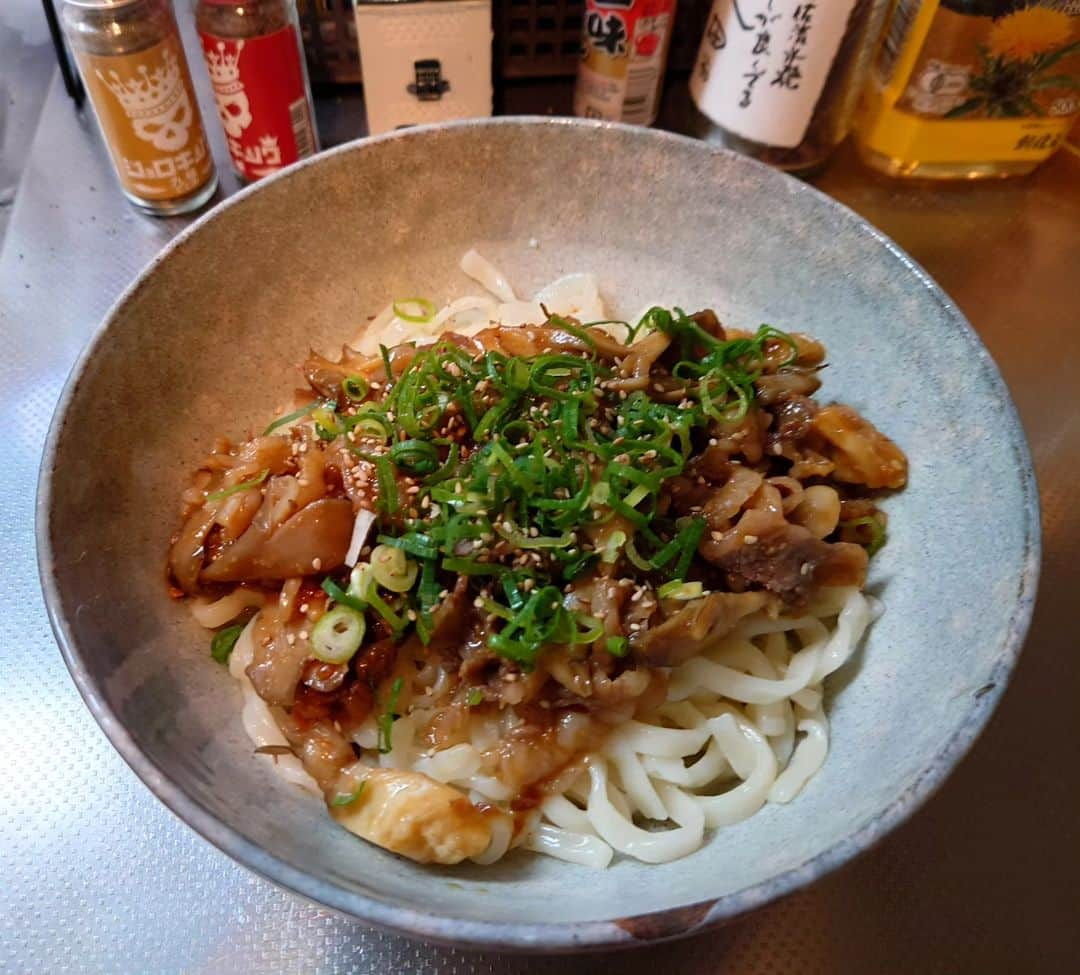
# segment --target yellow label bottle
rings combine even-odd
[[[856,143],[865,162],[891,175],[930,178],[973,178],[1028,173],[1063,144],[1075,117],[1080,113],[1080,0],[895,0],[856,125]]]

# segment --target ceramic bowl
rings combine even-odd
[[[331,151],[234,196],[177,237],[117,302],[81,359],[62,396],[44,458],[39,500],[40,574],[58,641],[80,692],[111,740],[141,778],[175,813],[230,856],[281,885],[359,919],[442,942],[546,950],[631,944],[699,931],[808,884],[871,845],[915,810],[958,762],[991,714],[1015,661],[1030,617],[1038,568],[1038,504],[1028,452],[1010,397],[988,353],[951,301],[901,250],[859,218],[807,185],[736,155],[656,131],[562,120],[503,119],[404,131]],[[472,245],[502,267],[521,293],[576,269],[594,271],[613,312],[630,315],[650,301],[716,309],[725,323],[751,328],[762,322],[813,333],[828,344],[830,363],[821,397],[846,400],[893,435],[911,458],[910,486],[888,502],[891,541],[873,564],[870,586],[887,607],[857,657],[828,685],[832,747],[824,768],[799,798],[713,835],[697,854],[659,867],[621,860],[602,873],[522,853],[491,867],[424,868],[362,842],[333,824],[319,801],[279,780],[253,753],[240,725],[238,687],[208,655],[208,637],[164,591],[164,559],[182,484],[216,436],[256,427],[298,384],[297,366],[309,347],[334,350],[394,295],[448,297],[476,290],[456,266]]]

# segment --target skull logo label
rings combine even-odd
[[[95,72],[104,85],[111,91],[132,123],[135,135],[161,151],[174,152],[187,146],[194,115],[192,106],[175,52],[165,46],[160,62],[139,64],[134,75],[123,76],[113,69],[107,71],[108,78],[99,71]]]

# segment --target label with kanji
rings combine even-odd
[[[691,94],[700,111],[717,125],[745,139],[774,147],[791,148],[801,143],[845,31],[855,0],[832,0],[816,2],[801,0],[715,0],[691,78]]]
[[[577,116],[649,125],[655,120],[674,14],[675,0],[586,0],[584,23],[584,48],[574,96],[574,111]]]
[[[177,35],[171,35],[155,45],[135,53],[119,55],[102,55],[79,51],[77,55],[88,92],[123,187],[131,196],[150,201],[167,201],[187,197],[206,184],[214,170],[195,96]]]
[[[200,30],[200,36],[218,110],[235,171],[242,179],[253,180],[313,154],[317,150],[294,26],[288,25],[270,34],[242,39],[227,39]]]

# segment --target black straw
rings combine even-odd
[[[43,5],[53,44],[67,93],[75,103],[76,107],[81,107],[85,99],[85,91],[78,75],[72,65],[66,48],[57,16],[51,0],[43,0]]]

